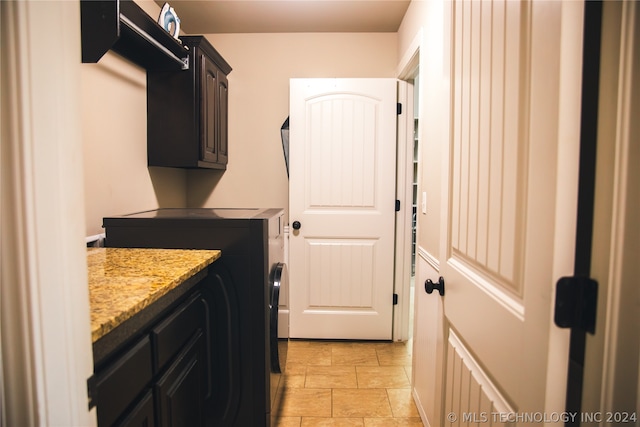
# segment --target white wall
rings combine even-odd
[[[448,135],[448,100],[449,70],[446,47],[447,39],[445,24],[447,18],[444,1],[412,1],[403,20],[398,32],[399,52],[401,56],[406,55],[408,50],[413,49],[416,37],[420,36],[420,57],[419,70],[420,84],[418,98],[420,116],[419,129],[420,153],[418,179],[418,206],[421,205],[423,192],[427,197],[427,209],[424,215],[419,208],[418,221],[417,246],[421,247],[431,256],[437,259],[439,255],[441,210],[441,162],[442,154],[441,147],[446,146]]]
[[[444,362],[440,350],[444,336],[442,299],[425,293],[423,285],[426,279],[437,280],[440,273],[439,265],[442,215],[441,209],[442,163],[443,149],[448,146],[449,100],[448,24],[449,20],[447,2],[436,1],[412,1],[398,31],[399,52],[401,59],[410,57],[415,49],[419,50],[419,85],[417,100],[419,107],[419,129],[418,184],[417,247],[415,281],[412,384],[414,397],[423,421],[441,419],[441,407],[438,392],[443,380],[442,367]],[[426,214],[421,209],[423,193],[426,193]]]
[[[84,157],[84,175],[86,230],[86,236],[102,233],[102,217],[128,213],[160,207],[182,207],[186,205],[186,171],[178,169],[147,167],[146,71],[112,52],[108,52],[97,64],[82,64],[80,77],[81,93],[81,116]],[[158,16],[161,7],[149,0],[145,1],[137,0],[138,4],[151,16]]]
[[[188,171],[188,202],[189,206],[279,207],[288,208],[288,184],[280,134],[280,128],[289,113],[289,79],[296,77],[394,77],[397,64],[397,33],[313,33],[285,34],[211,34],[206,37],[234,69],[229,76],[229,162],[227,172],[211,171]]]
[[[234,69],[229,76],[229,163],[226,171],[200,170],[189,171],[169,168],[148,168],[146,157],[146,76],[144,70],[109,52],[98,63],[82,65],[82,114],[85,160],[85,186],[87,235],[101,233],[102,217],[161,207],[288,207],[288,184],[280,133],[281,126],[288,115],[289,79],[293,77],[394,77],[397,63],[397,33],[330,33],[296,34],[211,34],[206,37]],[[137,1],[150,15],[155,16],[156,3]]]
[[[80,13],[77,2],[50,1],[46,2],[0,2],[1,34],[0,63],[2,67],[0,189],[0,295],[1,354],[0,359],[0,426],[95,426],[95,411],[89,412],[86,381],[93,371],[84,234],[82,171],[82,142],[80,132],[79,54],[80,50]]]
[[[85,164],[84,170],[86,227],[86,235],[102,233],[102,220],[104,216],[122,214],[161,207],[181,207],[186,205],[186,171],[178,169],[147,167],[146,75],[144,70],[113,53],[109,52],[96,64],[81,64],[82,129]]]

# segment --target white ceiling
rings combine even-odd
[[[181,22],[181,29],[188,34],[235,33],[278,33],[301,32],[396,32],[411,0],[226,0],[169,0],[169,4],[173,7]],[[161,8],[166,0],[154,0]]]

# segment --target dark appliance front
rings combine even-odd
[[[283,222],[283,209],[217,209],[201,208],[189,209],[177,208],[153,210],[103,219],[106,236],[105,245],[111,247],[218,249],[222,250],[222,257],[214,263],[214,274],[221,275],[224,287],[212,286],[216,301],[211,322],[215,334],[213,367],[219,380],[214,386],[216,391],[209,417],[210,425],[249,427],[270,426],[270,415],[275,398],[275,391],[281,384],[281,372],[285,366],[287,337],[277,341],[278,322],[278,297],[287,280],[287,271],[284,263]]]

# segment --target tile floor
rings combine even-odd
[[[283,378],[283,387],[277,396],[272,425],[276,427],[349,426],[373,427],[412,426],[423,426],[411,394],[410,384],[411,370],[411,343],[351,342],[309,341],[292,340],[289,344],[286,369]]]

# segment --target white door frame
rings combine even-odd
[[[640,133],[637,117],[640,112],[640,46],[637,41],[640,30],[640,9],[637,2],[603,2],[602,47],[596,173],[596,187],[594,209],[594,243],[592,253],[591,276],[598,281],[598,303],[595,335],[587,335],[585,358],[582,412],[602,419],[601,425],[621,425],[625,414],[635,413],[636,420],[629,420],[629,425],[638,424],[640,401],[640,349],[638,299],[640,294],[636,283],[640,268],[637,261],[640,223],[639,206],[639,190],[640,174],[637,165],[640,155],[637,144]]]
[[[640,129],[637,119],[640,112],[640,45],[638,37],[640,33],[640,8],[637,2],[622,2],[621,26],[617,27],[621,29],[620,46],[617,128],[615,141],[612,219],[611,226],[612,238],[610,252],[609,290],[606,314],[602,398],[600,412],[618,414],[633,413],[637,420],[640,401],[640,338],[638,332],[640,321],[638,303],[640,295],[637,284],[640,268],[638,261],[640,242],[640,175],[637,165],[640,155],[639,145]],[[615,425],[621,421],[614,418],[606,421],[607,425]],[[605,3],[604,12],[610,6],[618,6]]]
[[[394,291],[398,298],[398,303],[394,309],[393,341],[406,341],[411,338],[409,334],[410,316],[412,308],[410,304],[411,291],[412,211],[413,196],[412,189],[413,179],[414,101],[413,86],[405,81],[414,78],[419,70],[420,57],[419,53],[422,36],[421,29],[407,50],[398,67],[398,102],[402,104],[402,113],[398,116],[396,198],[400,201],[400,210],[396,214],[396,237]]]
[[[0,162],[1,181],[0,202],[1,245],[0,318],[2,341],[0,364],[0,397],[2,401],[0,425],[95,425],[95,410],[89,411],[86,381],[93,371],[86,261],[83,174],[80,102],[80,12],[77,2],[1,2],[2,123]]]
[[[393,341],[406,341],[411,338],[409,336],[411,277],[412,229],[412,206],[413,154],[413,85],[401,79],[398,83],[398,103],[402,105],[402,112],[398,116],[396,187],[396,198],[400,203],[400,208],[396,213],[395,236],[395,264],[394,293],[397,297],[397,304],[394,309]]]

